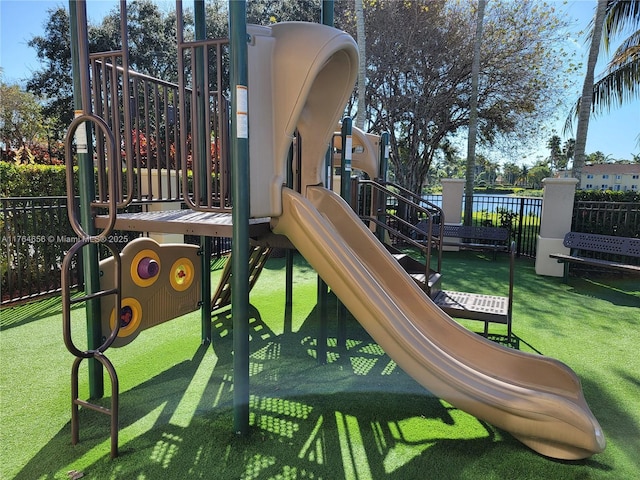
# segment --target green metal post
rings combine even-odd
[[[234,352],[233,365],[234,372],[233,413],[234,430],[236,434],[245,435],[249,432],[249,271],[249,235],[248,228],[250,212],[249,183],[249,174],[248,89],[248,63],[246,17],[246,1],[229,0],[230,63],[232,106],[231,119],[231,158],[233,207],[232,214],[233,226],[232,263],[232,284],[233,348]]]
[[[351,183],[352,161],[352,120],[349,116],[342,119],[341,137],[342,136],[341,169],[341,181],[340,194],[343,199],[349,203],[351,203]]]
[[[346,201],[351,204],[351,173],[352,169],[351,165],[352,155],[352,120],[349,116],[342,119],[341,138],[342,142],[341,163],[341,169],[340,192],[341,197]],[[346,349],[346,326],[347,310],[343,303],[339,301],[338,306],[338,321],[337,344],[340,349]]]
[[[386,183],[387,177],[389,154],[390,136],[389,132],[382,132],[380,139],[379,166],[379,179],[381,183]]]
[[[330,26],[334,25],[334,0],[323,0],[321,6],[321,10],[322,24]]]
[[[317,303],[319,315],[319,328],[316,353],[317,353],[317,360],[319,364],[325,364],[327,360],[328,315],[328,286],[324,280],[318,276],[317,281]],[[334,26],[334,4],[333,0],[323,0],[321,4],[321,23],[328,26]],[[332,155],[332,151],[328,149],[325,159],[325,171],[327,175],[325,182],[325,187],[331,185],[331,177],[333,174]]]
[[[207,136],[209,132],[209,127],[206,123],[205,111],[207,104],[209,86],[205,84],[205,76],[204,47],[198,47],[196,51],[196,87],[200,93],[197,106],[198,132],[198,143],[195,147],[198,152],[200,172],[207,172]],[[210,266],[212,251],[210,237],[201,236],[200,241],[202,248],[201,257],[203,277],[201,287],[201,340],[203,344],[209,343],[212,337],[211,314],[211,285]],[[206,21],[204,0],[194,0],[195,40],[204,40],[206,36]],[[200,181],[201,202],[205,202],[208,189],[208,183],[212,180],[206,175],[201,175]]]
[[[74,1],[70,0],[69,5],[74,105],[76,112],[89,111],[91,107],[88,76],[89,70],[86,4],[85,0]],[[80,223],[84,231],[89,235],[95,235],[96,232],[91,213],[91,203],[95,198],[95,190],[92,157],[88,152],[92,145],[90,124],[85,123],[87,138],[87,151],[77,153],[78,165],[80,205]],[[96,244],[90,244],[83,248],[83,269],[86,293],[91,294],[99,291],[99,272],[98,249]],[[99,300],[93,299],[86,302],[86,315],[88,343],[88,349],[97,349],[102,343],[102,337]],[[104,385],[102,364],[94,359],[88,359],[89,394],[92,399],[104,397]],[[85,87],[84,92],[81,87],[84,82]]]
[[[382,132],[380,139],[379,166],[378,179],[379,183],[385,184],[387,180],[387,176],[389,153],[389,144],[390,136],[389,132]],[[377,197],[378,198],[377,213],[377,219],[379,222],[386,223],[386,206],[387,196],[382,192],[380,192]],[[379,224],[376,229],[377,236],[380,241],[384,243],[385,231]]]
[[[285,300],[284,323],[283,330],[285,334],[292,333],[292,314],[293,292],[293,273],[294,253],[294,249],[286,249],[285,254]],[[293,142],[290,147],[286,167],[286,184],[288,188],[294,188],[293,172],[294,150]]]

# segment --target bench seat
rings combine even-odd
[[[469,226],[454,224],[445,224],[443,228],[443,237],[442,246],[447,247],[456,247],[467,250],[486,251],[491,251],[495,253],[500,251],[509,252],[509,231],[505,228],[500,227],[478,226]]]
[[[569,264],[573,263],[598,267],[636,274],[640,274],[640,260],[635,260],[640,258],[640,238],[621,237],[577,232],[568,232],[563,239],[563,245],[570,250],[570,254],[556,253],[548,255],[564,265],[564,282],[568,282],[569,270]],[[615,255],[616,260],[589,257],[593,254]],[[628,262],[623,261],[628,258]]]
[[[640,274],[640,266],[621,263],[600,259],[574,256],[565,254],[550,254],[549,257],[556,259],[560,262],[570,262],[578,264],[595,266],[607,268],[615,270],[636,273]]]

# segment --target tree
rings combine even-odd
[[[473,45],[476,17],[468,2],[399,2],[391,0],[369,0],[365,5],[367,48],[367,109],[368,131],[391,131],[391,164],[396,180],[413,191],[420,191],[432,162],[444,141],[465,132],[469,124],[470,87]],[[563,69],[562,56],[550,51],[550,40],[559,34],[560,20],[548,9],[542,8],[534,1],[511,2],[496,0],[487,7],[484,24],[480,81],[478,87],[478,143],[483,146],[495,145],[506,136],[517,138],[522,146],[536,138],[539,122],[545,122],[556,105]],[[342,15],[340,26],[353,34],[355,27],[352,16]]]
[[[10,85],[0,82],[0,142],[4,144],[4,150],[27,148],[32,147],[40,135],[44,134],[42,115],[42,108],[33,94],[21,90],[18,85]]]
[[[176,37],[176,19],[175,10],[165,14],[152,0],[136,0],[127,4],[127,20],[130,69],[140,73],[171,82],[177,82],[178,78],[177,60],[178,56]],[[88,32],[91,52],[103,52],[121,49],[120,14],[120,7],[115,7],[102,21],[99,25],[91,25]],[[192,16],[189,12],[185,17],[185,22],[192,22]]]
[[[272,23],[296,20],[294,21],[320,22],[320,9],[317,1],[311,0],[262,0],[254,2],[247,2],[247,22],[263,25]]]
[[[569,161],[573,158],[573,152],[575,143],[575,139],[570,139],[565,142],[564,146],[561,147],[561,140],[558,135],[554,135],[548,140],[547,146],[550,150],[549,162],[550,162],[551,169],[557,171],[566,169]]]
[[[591,33],[591,41],[587,64],[587,70],[585,75],[578,113],[578,122],[577,126],[573,168],[573,176],[578,180],[578,184],[580,184],[582,169],[585,162],[585,150],[590,116],[593,97],[594,73],[598,57],[607,5],[608,0],[598,0]]]
[[[596,151],[586,156],[586,163],[591,164],[601,164],[612,163],[612,159],[610,155],[606,155],[600,151]]]
[[[568,162],[572,161],[574,157],[575,149],[575,139],[571,138],[566,140],[563,147],[563,151],[567,161],[567,165],[565,165],[565,169],[568,165]]]
[[[34,72],[32,77],[27,83],[27,90],[43,100],[42,115],[51,121],[51,136],[56,140],[62,139],[74,116],[73,101],[70,34],[68,13],[64,8],[48,9],[49,19],[44,26],[45,36],[34,36],[28,43],[30,47],[35,48],[39,61],[43,64],[43,68]]]
[[[527,181],[530,186],[535,189],[539,189],[542,188],[542,180],[552,176],[552,172],[548,165],[541,163],[531,168],[527,173]]]
[[[612,38],[627,27],[633,30],[629,36],[623,40],[615,52],[603,76],[593,85],[593,103],[594,111],[601,112],[608,110],[614,104],[621,105],[627,101],[631,101],[640,97],[640,0],[610,0],[607,4],[606,15],[603,26],[602,41],[606,52],[609,53]]]
[[[469,101],[469,115],[468,142],[465,176],[465,201],[464,224],[470,226],[473,220],[473,196],[475,157],[478,121],[478,87],[480,71],[480,63],[482,40],[482,33],[486,0],[479,0],[478,7],[474,42],[473,57],[471,75],[471,91]]]
[[[520,174],[517,180],[522,186],[527,187],[528,185],[529,168],[525,165],[520,169]]]
[[[521,169],[518,165],[513,162],[506,162],[503,166],[504,177],[507,184],[514,185],[517,181],[521,174]]]
[[[357,29],[357,40],[359,56],[359,63],[358,74],[357,91],[358,97],[356,119],[355,126],[364,130],[366,112],[366,39],[365,22],[363,0],[355,0],[355,12]]]

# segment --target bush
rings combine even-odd
[[[640,202],[640,192],[628,190],[629,191],[615,191],[607,190],[603,191],[593,190],[577,190],[575,196],[575,201],[595,201],[618,202]]]
[[[17,164],[6,162],[0,162],[0,196],[5,197],[33,197],[56,196],[66,196],[66,174],[64,165]],[[77,179],[75,185],[77,192]]]

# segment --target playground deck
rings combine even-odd
[[[155,211],[118,214],[115,223],[115,228],[119,230],[145,232],[172,233],[221,237],[232,237],[232,217],[231,213],[202,212],[190,210],[170,210],[168,211]],[[254,237],[260,236],[269,232],[269,217],[249,219],[249,236]],[[108,223],[108,216],[100,215],[95,218],[96,226],[103,229]]]

